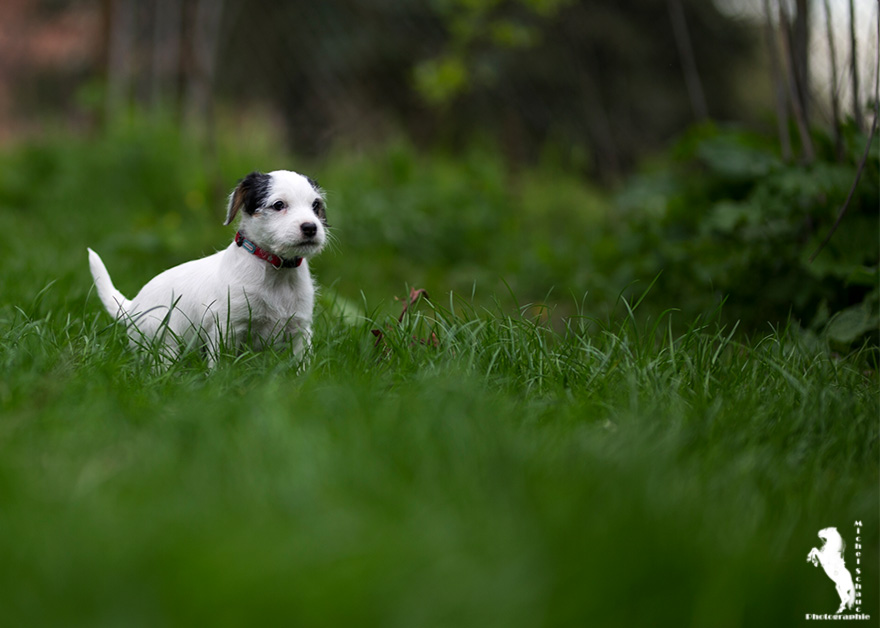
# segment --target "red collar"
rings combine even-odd
[[[286,259],[268,252],[261,248],[241,234],[241,232],[237,232],[234,240],[236,244],[257,257],[266,261],[276,269],[287,268],[294,268],[300,266],[303,260],[302,256],[291,259]]]

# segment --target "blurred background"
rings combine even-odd
[[[56,248],[61,255],[91,244],[122,277],[122,292],[132,293],[159,268],[217,249],[229,234],[220,228],[225,194],[250,170],[286,168],[309,173],[326,188],[337,245],[314,264],[322,282],[344,301],[381,303],[413,284],[438,296],[454,289],[478,301],[511,292],[515,301],[599,315],[612,311],[620,295],[640,295],[654,281],[643,307],[699,313],[724,301],[727,315],[752,331],[793,317],[806,331],[845,346],[874,337],[878,324],[878,151],[868,147],[876,101],[877,2],[873,0],[486,0],[277,2],[261,0],[5,0],[0,6],[0,212],[47,211],[61,203],[76,217]],[[809,260],[833,229],[835,234],[814,261]],[[857,178],[843,220],[834,223]]]
[[[304,625],[522,625],[789,626],[804,613],[837,607],[832,581],[805,559],[823,526],[840,526],[852,570],[857,547],[877,558],[880,153],[877,138],[878,0],[319,0],[0,0],[0,446],[0,623],[25,626]],[[234,229],[224,226],[226,196],[247,172],[283,168],[307,173],[325,187],[334,244],[309,264],[320,286],[313,363],[299,371],[290,352],[228,356],[209,375],[197,356],[166,371],[134,357],[94,295],[85,247],[99,251],[118,288],[129,297],[163,269],[229,246]],[[426,289],[434,303],[461,316],[451,328],[412,316],[393,326],[410,288]],[[876,592],[878,561],[865,561],[865,590]],[[877,595],[865,592],[865,611],[877,617]],[[864,522],[864,541],[853,542],[854,521]],[[371,328],[388,331],[377,347]]]

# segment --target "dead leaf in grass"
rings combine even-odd
[[[402,323],[403,319],[410,307],[414,305],[422,298],[431,300],[426,290],[422,289],[411,288],[409,296],[404,304],[400,315],[397,320],[398,324]],[[420,339],[414,336],[410,347],[417,343],[431,346],[435,348],[439,346],[439,339],[433,331],[429,339]],[[379,347],[384,342],[384,332],[380,329],[372,329],[371,332],[376,338],[375,347]],[[397,302],[402,301],[398,297],[394,297]],[[386,325],[386,329],[390,329],[391,325]]]

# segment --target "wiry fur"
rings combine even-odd
[[[304,258],[298,267],[277,269],[233,242],[225,249],[207,257],[187,262],[163,272],[148,282],[133,299],[128,300],[115,288],[100,257],[89,248],[89,263],[99,298],[110,315],[126,325],[133,345],[159,342],[168,358],[177,357],[182,347],[198,345],[206,349],[212,362],[220,347],[281,345],[292,342],[297,353],[301,355],[310,342],[315,289],[309,270],[308,258],[319,253],[328,239],[323,193],[312,180],[295,172],[276,171],[268,174],[253,173],[241,181],[230,196],[225,224],[231,224],[237,213],[241,213],[240,233],[260,247],[285,259]]]

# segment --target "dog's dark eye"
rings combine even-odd
[[[323,202],[319,199],[315,199],[312,205],[313,210],[317,213],[321,212],[323,208]]]
[[[279,200],[275,202],[272,206],[273,209],[277,211],[283,210],[285,206],[284,202]]]

